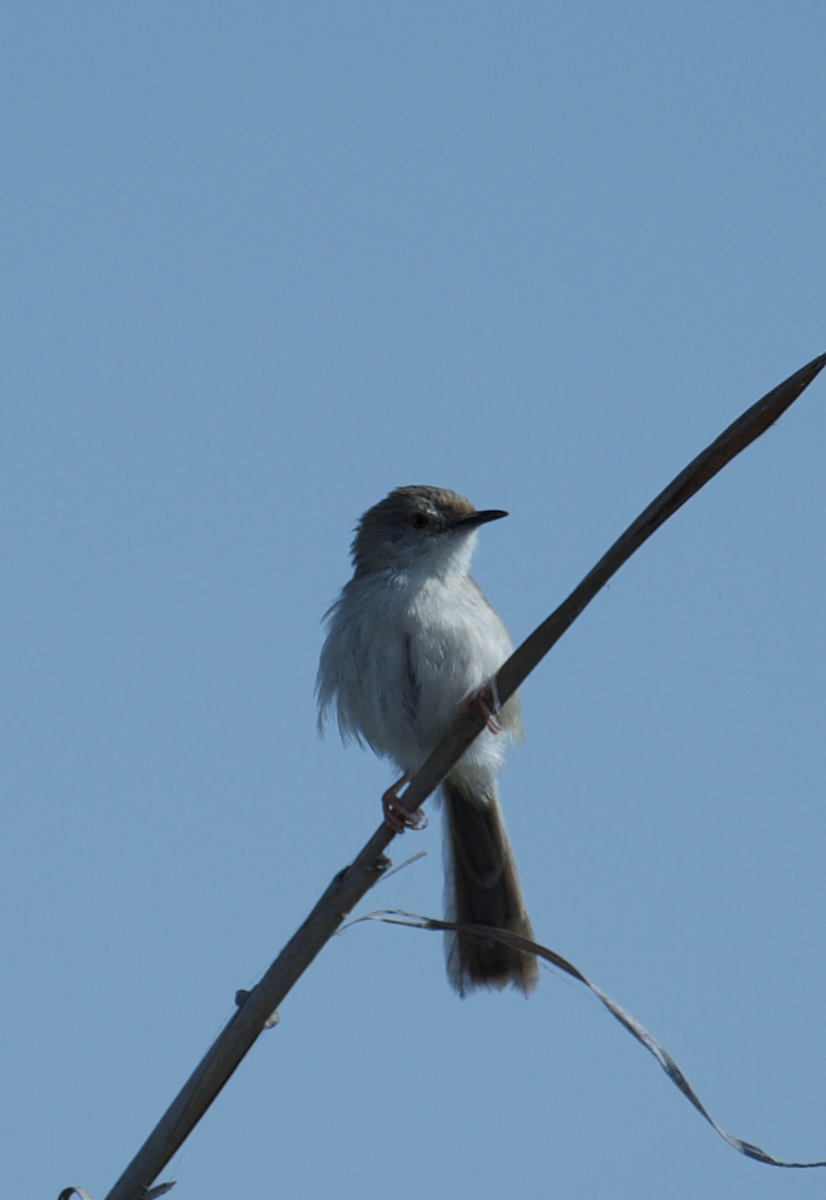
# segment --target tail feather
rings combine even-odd
[[[533,933],[524,905],[518,876],[496,796],[475,797],[467,786],[450,779],[444,782],[445,818],[446,895],[448,919],[504,929],[532,939]],[[447,934],[447,968],[450,981],[461,996],[477,987],[505,988],[509,983],[528,995],[537,984],[538,970],[535,956],[480,937],[461,933]]]

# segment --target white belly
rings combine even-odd
[[[335,704],[341,733],[366,741],[378,754],[392,759],[404,771],[416,771],[454,722],[461,702],[485,683],[512,652],[505,627],[469,575],[417,578],[377,573],[352,579],[331,614],[330,628],[319,671],[319,701],[322,709]],[[462,774],[480,772],[489,780],[498,773],[504,750],[504,737],[483,731],[461,762]],[[518,706],[507,705],[504,724],[518,733]]]

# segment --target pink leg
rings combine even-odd
[[[497,734],[501,732],[501,728],[497,721],[493,706],[494,700],[491,688],[486,685],[468,697],[461,703],[461,708],[464,713],[468,713],[474,701],[477,701],[486,719],[486,725],[492,734]]]
[[[398,790],[410,780],[412,774],[406,773],[389,787],[382,796],[382,805],[385,823],[396,833],[403,833],[405,829],[419,830],[425,827],[424,815],[421,808],[414,813],[409,812],[400,802],[398,796]]]

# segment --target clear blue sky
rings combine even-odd
[[[551,610],[667,481],[749,404],[826,347],[826,8],[812,2],[581,3],[31,3],[0,12],[0,172],[2,599],[0,890],[3,985],[0,1109],[4,1196],[47,1200],[71,1182],[104,1196],[232,1010],[235,988],[250,986],[378,822],[386,765],[316,735],[313,690],[323,614],[346,578],[353,521],[394,485],[423,482],[453,488],[511,517],[483,531],[474,573],[518,640]],[[824,618],[826,384],[819,379],[787,416],[664,528],[617,576],[523,689],[526,742],[508,758],[501,794],[537,936],[573,961],[664,1041],[721,1125],[783,1158],[826,1158]],[[497,1198],[685,1200],[822,1196],[823,1174],[785,1174],[740,1158],[717,1139],[639,1046],[577,985],[546,972],[533,999],[485,994],[460,1002],[446,986],[439,937],[364,923],[330,943],[173,1165],[178,1197]],[[437,821],[393,846],[396,860],[425,847],[431,855],[378,888],[366,905],[441,913],[440,834]]]

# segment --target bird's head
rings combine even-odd
[[[396,489],[364,514],[358,524],[352,547],[352,554],[357,576],[387,569],[403,571],[423,567],[435,574],[466,570],[475,544],[476,530],[480,525],[507,516],[506,512],[499,510],[476,510],[468,500],[452,491],[425,485],[414,485]]]

